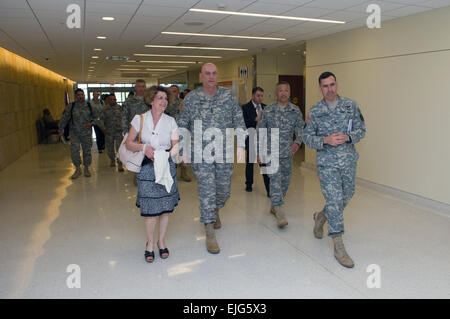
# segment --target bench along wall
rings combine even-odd
[[[43,108],[49,108],[54,118],[59,119],[64,108],[64,93],[68,92],[70,101],[73,101],[73,86],[74,82],[61,76],[41,66],[0,47],[0,171],[10,164],[37,144],[36,120],[42,116]]]

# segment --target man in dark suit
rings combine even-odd
[[[256,126],[263,113],[263,110],[266,105],[262,103],[264,95],[264,90],[260,87],[256,87],[252,89],[252,100],[248,103],[242,106],[243,113],[244,119],[247,129],[252,128],[256,130]],[[249,139],[247,136],[246,143],[246,192],[252,192],[253,176],[253,169],[254,159],[249,158],[250,154],[249,147]],[[263,178],[268,198],[269,196],[269,187],[270,183],[269,178],[266,174],[263,174]]]

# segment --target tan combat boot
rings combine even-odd
[[[219,214],[219,209],[216,209],[216,220],[214,224],[214,229],[220,229],[221,227],[221,222]]]
[[[275,208],[272,206],[271,205],[270,213],[274,215],[275,215]]]
[[[191,182],[191,178],[189,176],[187,172],[187,167],[183,165],[181,165],[181,179],[185,181],[186,182]]]
[[[206,247],[208,252],[213,254],[217,254],[220,252],[220,248],[218,244],[215,236],[215,232],[213,223],[211,223],[205,225],[206,237]]]
[[[335,257],[341,265],[348,268],[352,268],[354,267],[354,263],[353,261],[347,253],[345,249],[343,241],[342,236],[337,236],[332,238],[334,243],[334,253]]]
[[[315,237],[319,239],[323,238],[323,227],[326,221],[326,218],[322,211],[320,212],[318,212],[314,213],[313,218],[315,222],[314,228],[313,231]]]
[[[76,179],[82,175],[81,168],[78,166],[77,166],[75,171],[71,177],[71,179],[74,179],[72,180]]]
[[[91,172],[90,174],[89,168],[90,167],[86,166],[84,168],[84,176],[87,177],[91,177]]]
[[[288,223],[285,217],[285,215],[283,211],[282,211],[280,206],[273,206],[274,214],[277,220],[277,224],[279,228],[282,228],[289,224]]]

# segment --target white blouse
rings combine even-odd
[[[152,114],[150,110],[143,114],[143,119],[144,119],[142,132],[141,139],[144,144],[151,146],[157,150],[168,150],[172,147],[171,143],[171,139],[178,140],[178,127],[174,118],[164,113],[163,113],[156,126],[154,127]],[[131,124],[138,133],[139,135],[140,123],[140,115],[136,115],[131,122]]]

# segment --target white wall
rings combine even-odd
[[[264,103],[266,104],[270,104],[275,101],[274,92],[275,86],[279,79],[279,75],[303,75],[304,71],[305,60],[303,54],[305,47],[305,43],[304,43],[297,46],[283,49],[284,48],[269,50],[262,53],[258,53],[256,57],[256,84],[265,90]]]
[[[339,93],[357,101],[366,120],[367,132],[366,138],[357,146],[360,155],[357,176],[363,179],[444,203],[450,204],[450,143],[449,139],[450,113],[450,82],[449,78],[450,62],[450,7],[385,22],[379,30],[362,28],[307,41],[306,84],[306,105],[308,109],[323,97],[319,94],[317,79],[321,72],[330,71],[336,74],[339,86]],[[315,163],[315,152],[307,148],[305,162]]]

